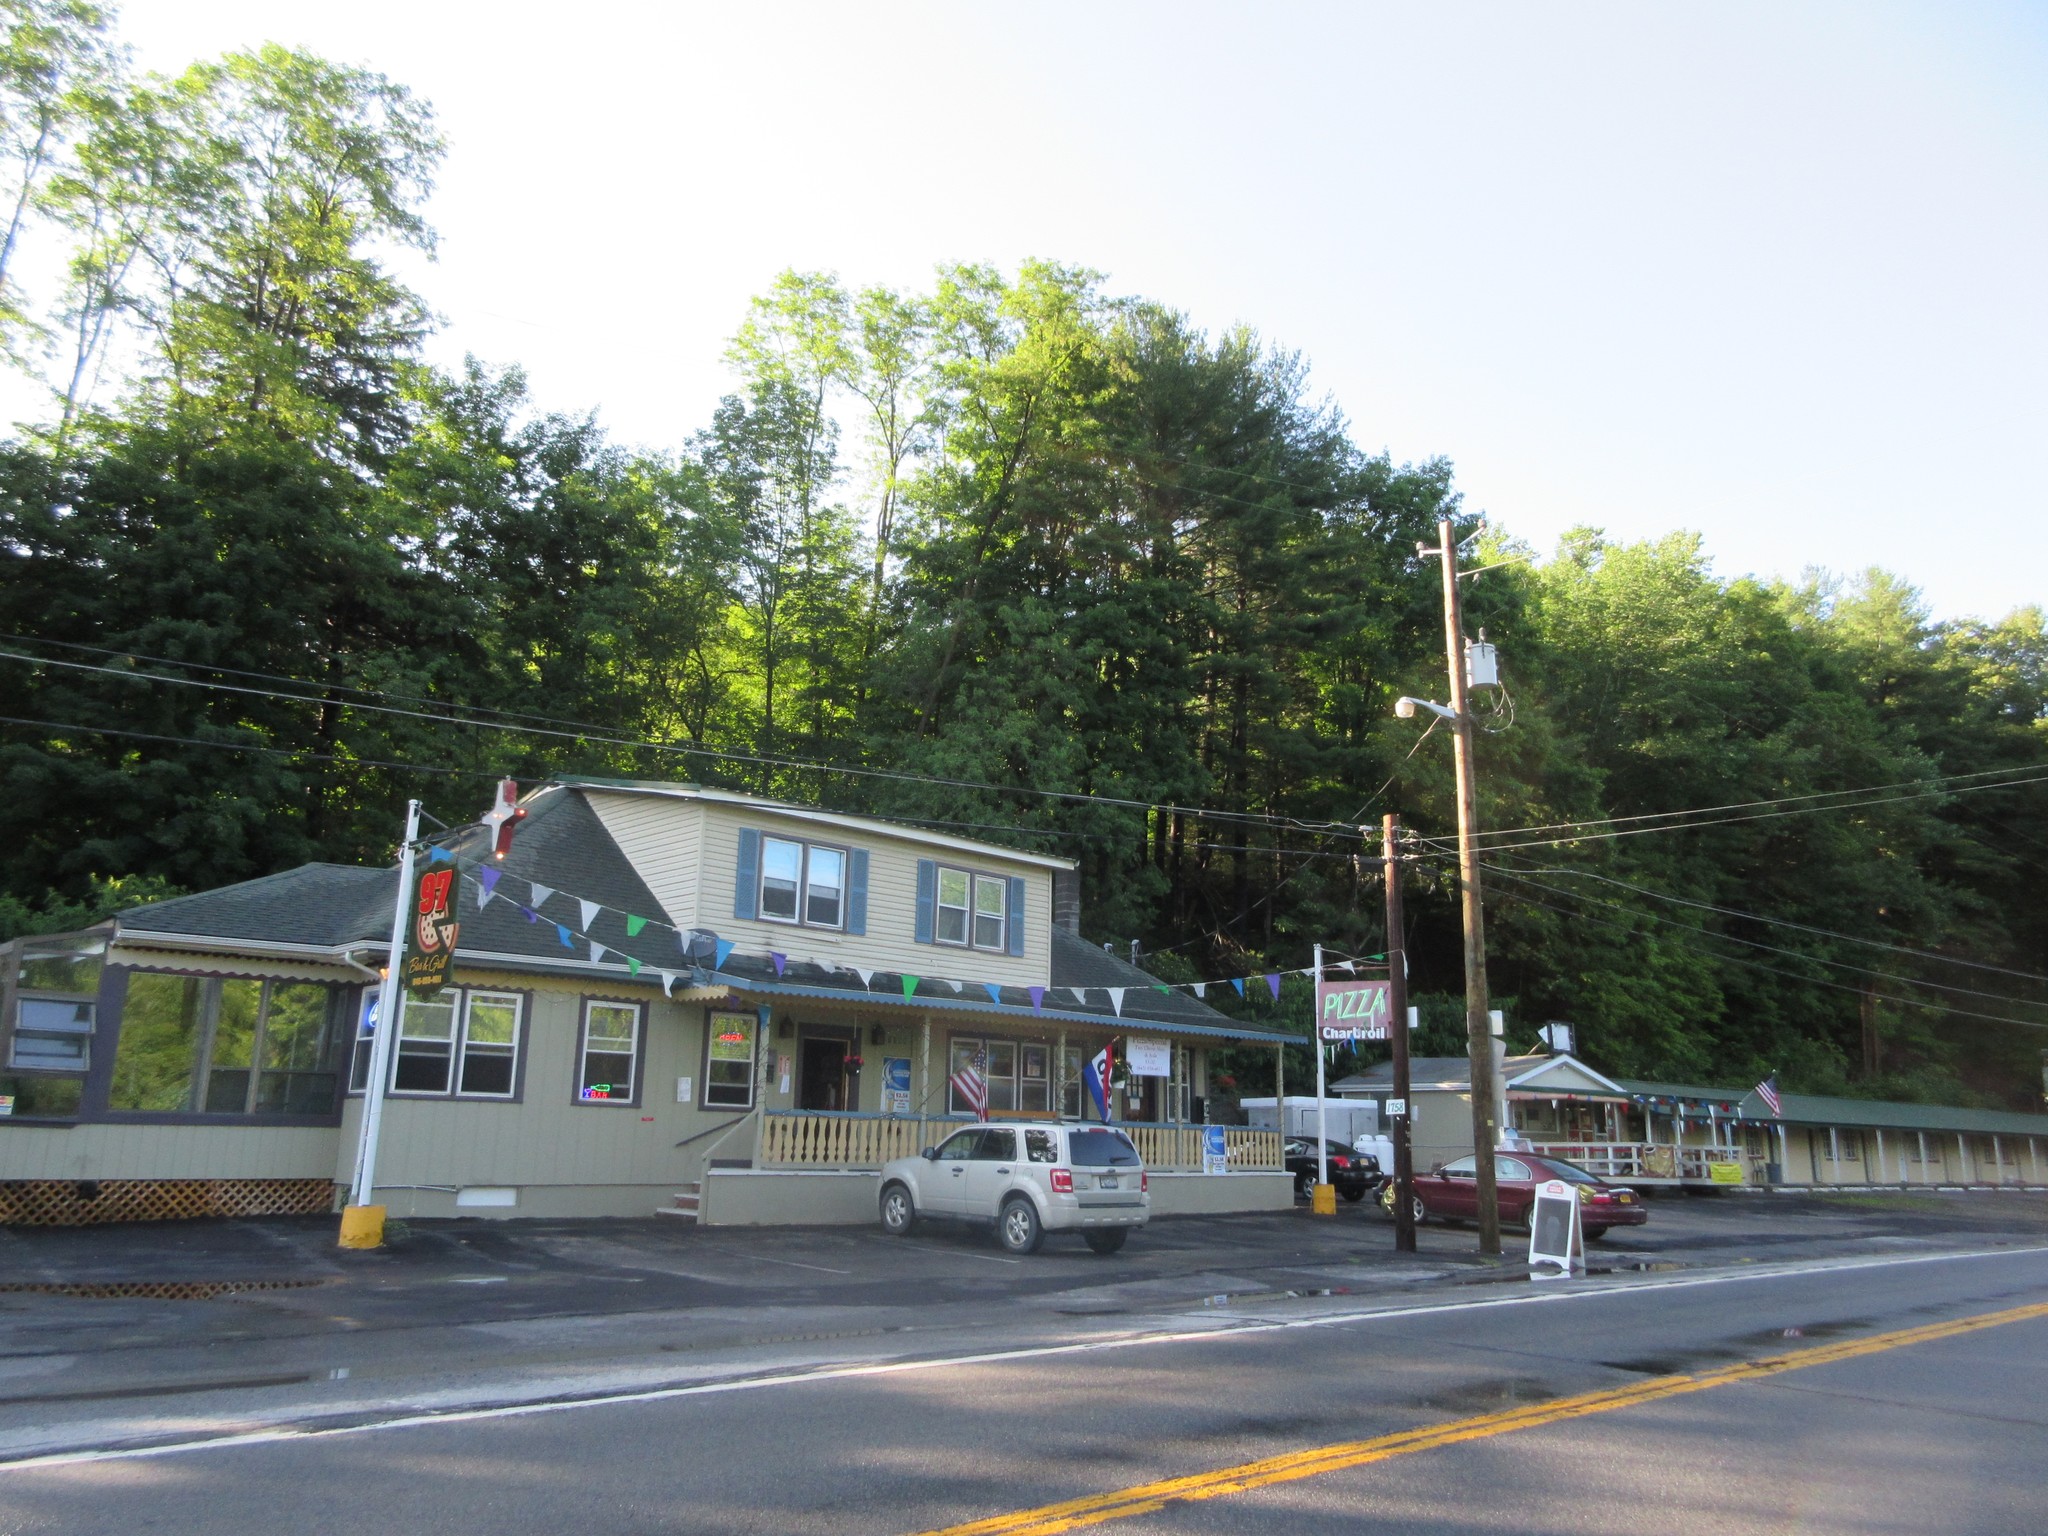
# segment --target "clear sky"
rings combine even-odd
[[[1441,5],[1122,3],[448,3],[444,0],[127,0],[120,31],[155,69],[273,38],[376,67],[434,102],[452,148],[429,214],[444,239],[439,262],[414,278],[447,321],[438,354],[523,363],[544,406],[595,410],[625,439],[673,448],[703,423],[729,381],[719,357],[748,300],[787,265],[915,287],[939,260],[1051,257],[1101,269],[1114,289],[1176,305],[1210,328],[1241,321],[1306,356],[1363,445],[1403,460],[1448,456],[1470,503],[1543,549],[1579,521],[1627,538],[1698,529],[1724,574],[1886,565],[1921,585],[1939,615],[1994,615],[2048,591],[2048,5],[1941,4]]]

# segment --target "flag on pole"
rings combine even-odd
[[[1782,1116],[1782,1107],[1775,1072],[1756,1085],[1754,1091],[1764,1102],[1774,1117]]]
[[[986,1121],[988,1117],[988,1092],[985,1071],[987,1063],[986,1044],[978,1044],[970,1061],[953,1072],[950,1081],[959,1098],[972,1110],[978,1121]]]
[[[1083,1068],[1083,1080],[1089,1098],[1103,1124],[1109,1124],[1111,1117],[1110,1095],[1113,1083],[1114,1047],[1111,1041]]]

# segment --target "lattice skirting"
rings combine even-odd
[[[263,1179],[151,1180],[113,1179],[94,1181],[48,1180],[0,1180],[0,1224],[69,1226],[117,1222],[328,1213],[333,1210],[336,1186],[331,1179]]]

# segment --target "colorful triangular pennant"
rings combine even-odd
[[[785,973],[787,962],[787,957],[785,953],[770,951],[769,958],[777,978],[782,977]]]
[[[1119,987],[1103,989],[1109,994],[1113,1010],[1117,1016],[1121,1017],[1121,1005],[1127,989]]]
[[[1245,995],[1245,984],[1243,978],[1232,978],[1230,984],[1242,999]]]
[[[1046,987],[1034,985],[1027,988],[1034,1013],[1040,1012],[1046,992]]]
[[[1002,989],[999,984],[983,983],[983,987],[993,1002],[999,1005],[1002,1003]]]
[[[542,907],[555,892],[553,888],[534,883],[531,886],[531,904],[536,908]]]
[[[501,871],[495,868],[485,867],[476,872],[479,889],[478,900],[479,909],[485,907],[489,902],[502,875]]]
[[[1281,991],[1281,976],[1276,973],[1268,973],[1264,978],[1273,999],[1277,1002]]]
[[[901,978],[903,995],[907,998],[911,997],[915,994],[920,978],[914,975],[904,973]]]
[[[573,948],[574,946],[570,929],[564,925],[556,924],[556,928],[559,941],[564,948]]]
[[[644,929],[648,921],[645,917],[629,914],[626,918],[625,926],[628,937],[635,937]]]
[[[595,918],[602,909],[601,903],[578,898],[578,904],[580,915],[580,926],[587,931],[593,926]]]
[[[733,941],[718,940],[715,945],[714,954],[714,968],[722,968],[734,948]]]

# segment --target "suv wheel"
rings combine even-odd
[[[1000,1244],[1007,1252],[1026,1256],[1036,1251],[1042,1239],[1042,1227],[1034,1207],[1027,1197],[1014,1197],[1004,1205],[997,1220],[997,1233]]]
[[[910,1232],[916,1219],[913,1201],[907,1188],[900,1183],[891,1183],[882,1192],[880,1204],[881,1223],[886,1234],[903,1237]]]
[[[1099,1254],[1112,1254],[1121,1250],[1125,1244],[1128,1233],[1127,1228],[1106,1228],[1087,1231],[1084,1235],[1089,1249]]]

